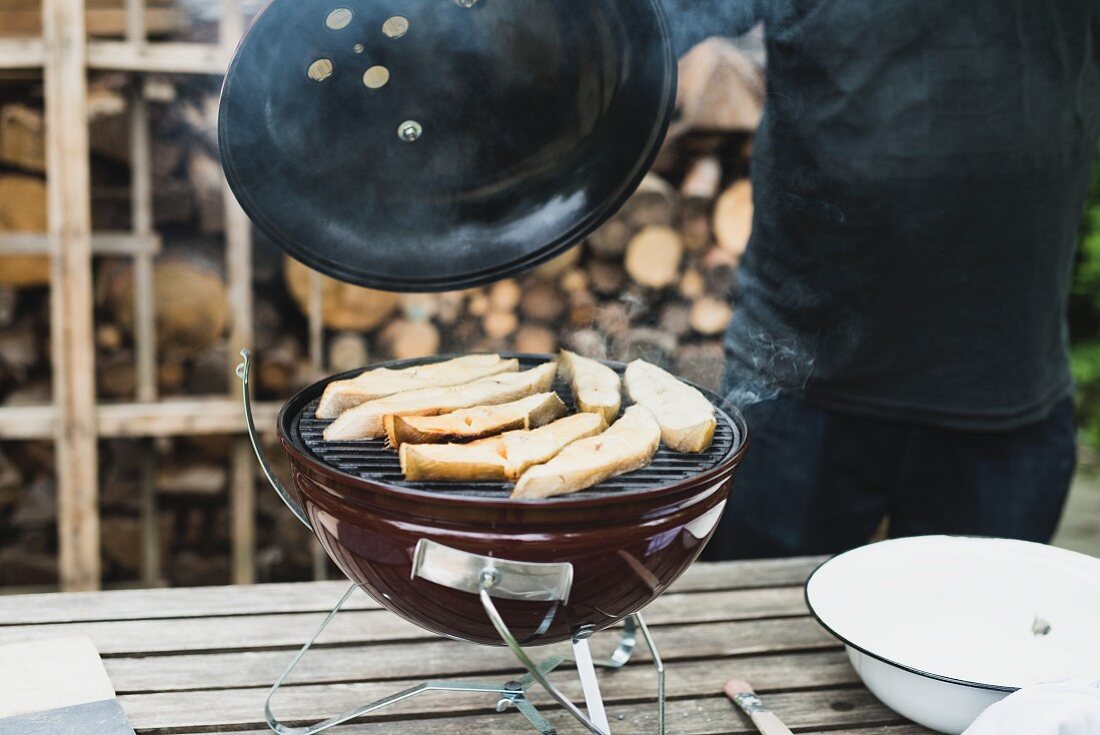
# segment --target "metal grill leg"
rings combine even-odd
[[[623,622],[623,627],[621,631],[619,644],[608,660],[594,663],[595,665],[602,668],[617,669],[622,668],[631,660],[637,644],[637,623],[633,615],[626,618]]]
[[[587,708],[589,717],[596,726],[605,732],[610,733],[610,728],[599,686],[587,637],[575,637],[572,642],[577,670],[580,678]]]
[[[664,735],[666,724],[666,702],[665,679],[665,668],[655,643],[640,611],[633,616],[649,649],[658,677],[658,692],[659,724],[658,735]]]

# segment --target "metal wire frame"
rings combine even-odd
[[[589,715],[583,712],[549,680],[549,674],[570,660],[561,656],[552,656],[539,663],[533,661],[511,633],[495,608],[487,587],[479,593],[484,609],[503,640],[527,671],[521,678],[499,683],[446,680],[430,680],[329,718],[310,724],[295,726],[281,720],[273,712],[273,700],[289,677],[359,586],[352,584],[324,619],[312,636],[297,653],[272,686],[265,701],[264,712],[266,724],[278,735],[315,735],[407,699],[432,691],[445,691],[496,694],[499,698],[496,705],[497,712],[514,706],[540,735],[557,735],[557,731],[527,697],[527,693],[537,682],[572,716],[594,735],[611,735],[598,690],[590,692],[585,684]],[[640,614],[634,614],[625,621],[618,646],[608,661],[594,663],[596,667],[615,669],[621,668],[630,660],[637,643],[637,630],[641,632],[651,653],[658,676],[658,735],[665,734],[665,701],[664,668],[649,630]],[[575,652],[579,642],[587,652],[586,636],[574,640]],[[595,705],[601,714],[598,718],[591,717]],[[580,667],[581,661],[573,661]]]

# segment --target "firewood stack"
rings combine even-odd
[[[748,175],[752,131],[760,117],[761,72],[728,42],[713,39],[698,46],[681,61],[681,110],[653,170],[619,212],[575,248],[520,277],[461,292],[424,295],[387,294],[332,281],[282,256],[256,232],[252,284],[256,390],[258,399],[279,401],[325,373],[350,370],[372,362],[471,350],[553,352],[564,346],[586,356],[627,361],[640,356],[710,388],[719,388],[723,367],[722,335],[731,318],[736,268],[751,233],[752,199]],[[224,246],[223,180],[216,156],[217,79],[148,75],[137,89],[129,75],[92,75],[90,127],[93,156],[93,226],[98,231],[131,229],[129,107],[133,94],[145,95],[152,120],[154,226],[164,245],[154,267],[159,396],[225,395],[230,386],[228,366],[241,345],[228,345],[229,315]],[[140,440],[155,456],[153,475],[138,465],[134,440],[106,442],[102,454],[102,519],[106,581],[132,580],[139,575],[142,531],[138,517],[142,483],[151,483],[158,507],[158,553],[163,582],[181,584],[228,582],[227,441],[181,439]],[[0,585],[48,585],[56,579],[53,483],[49,442],[5,442],[0,451]],[[50,402],[48,261],[42,256],[0,256],[0,406]],[[0,86],[0,232],[43,232],[46,226],[41,82],[13,80]],[[101,402],[137,400],[134,277],[130,258],[95,258],[97,389]],[[311,565],[308,538],[270,492],[259,493],[258,579],[306,578]],[[320,354],[309,318],[319,306]],[[148,4],[150,12],[172,10],[159,0]],[[113,8],[106,0],[89,8]]]

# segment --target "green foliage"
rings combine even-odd
[[[1094,447],[1100,447],[1100,163],[1094,167],[1092,186],[1082,221],[1080,242],[1070,305],[1071,342],[1071,369],[1077,385],[1076,404],[1082,440]]]
[[[1076,400],[1079,428],[1082,440],[1094,447],[1100,447],[1100,340],[1093,339],[1073,344],[1071,351],[1071,369],[1077,385]]]

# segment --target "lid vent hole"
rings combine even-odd
[[[386,85],[390,78],[390,71],[384,66],[372,66],[365,71],[363,77],[363,82],[365,86],[371,89],[377,89]]]
[[[314,81],[319,82],[326,80],[333,74],[334,68],[333,62],[327,58],[320,58],[311,63],[307,70],[307,74],[308,78]]]
[[[340,30],[347,27],[350,23],[353,17],[352,11],[347,8],[338,8],[331,11],[326,18],[325,23],[326,27],[332,30]]]
[[[400,38],[408,32],[409,28],[409,22],[404,16],[392,16],[385,21],[382,26],[382,32],[388,37],[392,39]]]

